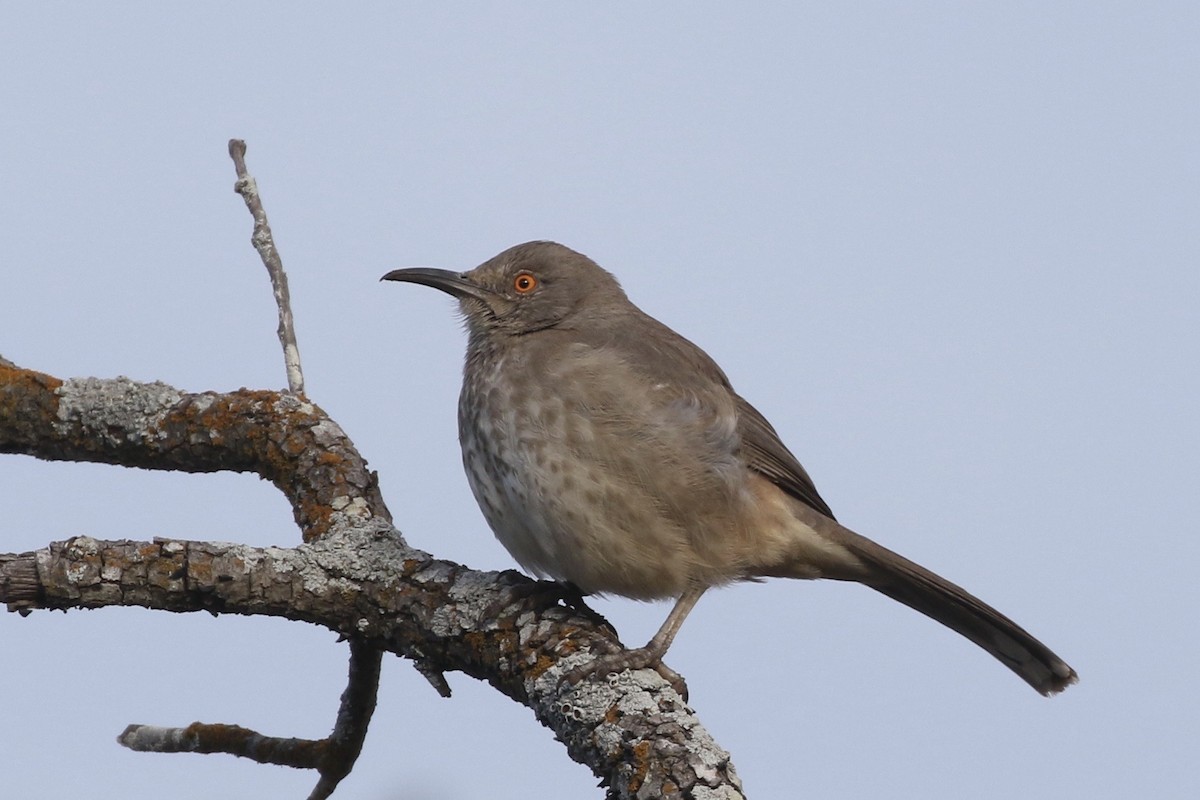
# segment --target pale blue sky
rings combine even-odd
[[[377,282],[383,271],[414,264],[466,269],[521,240],[550,237],[583,251],[617,274],[634,301],[707,349],[794,449],[841,520],[969,588],[1040,636],[1080,671],[1081,685],[1046,701],[965,640],[861,587],[779,581],[712,592],[690,617],[667,660],[688,678],[698,715],[733,756],[750,797],[1195,797],[1200,713],[1197,367],[1200,354],[1200,13],[1195,3],[914,3],[569,5],[553,3],[455,5],[455,10],[361,3],[354,12],[309,4],[6,4],[0,11],[0,355],[59,376],[122,375],[198,390],[284,385],[269,284],[248,241],[251,220],[235,194],[226,140],[244,137],[289,274],[310,396],[340,421],[376,470],[398,523],[413,544],[480,569],[512,566],[475,508],[460,469],[454,414],[463,338],[450,301],[432,292]],[[121,610],[0,618],[0,683],[7,687],[0,755],[5,797],[304,797],[313,776],[222,757],[134,755],[113,742],[127,723],[235,722],[278,735],[323,736],[344,683],[345,653],[330,633],[295,623]],[[338,798],[602,797],[592,777],[521,707],[459,674],[444,701],[407,664],[388,658],[372,735]],[[243,475],[184,476],[0,457],[1,550],[22,551],[79,533],[105,538],[166,536],[291,545],[299,539],[285,503],[268,484]],[[668,607],[615,600],[596,604],[637,645],[659,626]]]

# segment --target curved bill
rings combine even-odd
[[[458,298],[472,298],[489,305],[496,297],[494,293],[470,281],[464,274],[436,268],[418,267],[394,270],[382,276],[380,280],[409,282],[436,288]]]

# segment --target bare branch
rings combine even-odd
[[[480,573],[409,547],[391,524],[373,475],[344,433],[315,406],[293,395],[261,391],[188,394],[160,383],[141,384],[124,378],[67,380],[11,366],[0,366],[0,452],[195,472],[230,470],[255,472],[273,481],[290,499],[307,544],[292,549],[167,540],[104,542],[82,537],[31,553],[0,556],[0,598],[11,610],[95,608],[117,605],[184,611],[276,616],[317,624],[419,663],[425,676],[458,670],[484,681],[526,706],[566,745],[571,758],[590,766],[609,788],[609,797],[740,797],[740,786],[729,760],[670,686],[652,669],[591,678],[576,685],[562,680],[573,668],[615,647],[607,628],[590,614],[557,605],[562,592],[538,591],[535,583],[513,573]],[[362,688],[352,677],[334,737],[346,734],[342,760],[325,762],[333,776],[347,765],[370,712]],[[232,725],[194,729],[195,747],[211,746],[222,732],[247,751],[283,752],[274,740]],[[178,732],[169,735],[136,729],[151,741],[192,741]],[[332,790],[332,779],[324,776],[313,795]]]
[[[314,404],[284,392],[241,390],[228,393],[186,393],[162,383],[137,383],[126,378],[62,380],[29,370],[0,365],[0,453],[22,453],[48,460],[90,461],[136,467],[191,472],[235,471],[253,472],[273,482],[287,496],[306,541],[322,535],[339,516],[390,518],[374,476],[345,433]]]
[[[440,671],[460,671],[485,681],[527,707],[565,743],[572,758],[586,764],[608,784],[610,797],[740,797],[740,787],[727,753],[718,746],[671,687],[652,669],[570,684],[562,680],[572,668],[613,647],[606,631],[587,617],[557,604],[555,596],[528,590],[531,582],[512,573],[476,572],[408,547],[391,526],[377,519],[338,527],[319,539],[292,549],[169,540],[107,542],[81,537],[32,553],[0,556],[0,601],[17,607],[62,609],[128,605],[177,611],[271,615],[318,624],[402,656],[424,660]],[[252,731],[232,736],[233,726],[192,731],[210,746],[221,731],[251,750],[262,743]],[[158,734],[152,740],[193,741],[178,734]]]
[[[330,744],[324,752],[319,765],[320,778],[308,800],[323,800],[331,795],[341,780],[349,774],[362,749],[369,723],[376,706],[382,658],[382,650],[361,638],[351,638],[348,686],[343,693],[336,723],[333,731],[326,741]]]
[[[138,752],[187,752],[208,754],[221,753],[248,758],[260,763],[319,770],[320,778],[308,800],[323,800],[331,795],[339,783],[351,770],[361,750],[370,718],[375,707],[382,652],[377,648],[359,639],[351,639],[350,677],[334,731],[327,738],[319,740],[270,737],[236,725],[194,723],[184,728],[174,728],[146,725],[129,725],[117,739],[120,744]]]
[[[248,173],[245,163],[246,146],[244,140],[232,139],[229,143],[229,153],[234,162],[237,178],[234,190],[242,196],[254,220],[254,227],[251,240],[269,274],[278,310],[279,321],[278,336],[283,349],[289,389],[293,394],[304,395],[304,381],[291,308],[287,277],[281,261],[254,178]]]
[[[210,724],[196,722],[184,728],[174,728],[135,724],[127,727],[116,740],[121,744],[137,752],[229,754],[250,759],[260,763],[300,768],[311,768],[320,761],[319,752],[325,744],[325,740],[288,739],[264,736],[253,731],[236,725]]]
[[[324,626],[350,640],[349,676],[332,734],[323,740],[270,737],[236,725],[196,723],[183,728],[137,725],[128,727],[119,740],[135,750],[228,753],[262,762],[317,769],[321,776],[310,798],[326,799],[355,765],[374,709],[383,650],[409,658],[442,696],[450,696],[445,672],[463,671],[526,705],[565,744],[572,758],[591,767],[613,798],[739,798],[743,794],[728,755],[714,742],[676,692],[652,669],[572,682],[563,680],[576,667],[618,647],[606,622],[581,603],[561,607],[561,587],[549,589],[514,573],[480,573],[411,548],[393,526],[374,475],[339,426],[306,399],[285,274],[254,180],[245,169],[245,143],[232,139],[229,149],[239,178],[235,186],[254,217],[253,242],[273,282],[290,393],[246,390],[189,394],[164,384],[89,378],[62,380],[0,360],[0,453],[20,453],[50,460],[90,461],[153,469],[207,472],[222,470],[253,472],[273,482],[287,496],[306,543],[292,549],[169,540],[104,542],[82,536],[29,554],[0,554],[0,601],[24,616],[35,610],[136,606],[164,610],[275,616]]]
[[[10,366],[0,366],[0,451],[26,453],[49,459],[90,460],[150,468],[207,471],[226,469],[255,472],[274,481],[291,500],[297,521],[309,540],[321,535],[332,525],[348,518],[390,520],[375,479],[345,434],[316,407],[293,395],[242,391],[226,395],[188,395],[163,384],[139,384],[126,379],[67,381]],[[302,764],[322,771],[321,791],[330,792],[349,771],[361,749],[377,691],[379,653],[369,657],[370,646],[352,658],[350,678],[334,733],[327,741],[275,740],[247,731],[245,736],[230,735],[238,727],[197,728],[165,738],[164,728],[150,742],[174,741],[179,747],[213,748],[216,742],[228,742],[234,755],[266,754],[304,760],[303,752],[320,754],[318,761]],[[10,609],[27,614],[41,596],[36,577],[9,564],[5,574],[0,574],[0,593],[10,598]],[[137,575],[158,585],[168,584],[179,568],[169,565]],[[111,592],[113,586],[103,583],[80,590],[79,600],[90,604],[92,591]],[[136,589],[123,601],[143,605]],[[97,598],[105,605],[110,598],[103,593]],[[122,562],[112,562],[105,567],[111,571]],[[129,741],[147,741],[147,733]],[[373,658],[375,669],[365,668]]]

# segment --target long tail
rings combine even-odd
[[[866,568],[866,572],[847,578],[865,584],[947,626],[983,648],[1042,694],[1048,696],[1061,691],[1078,680],[1075,670],[1042,643],[1006,616],[956,585],[909,560],[827,518],[823,519],[818,532],[849,550]]]

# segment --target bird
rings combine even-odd
[[[675,602],[662,626],[644,647],[600,655],[572,674],[575,679],[647,667],[677,679],[662,660],[689,612],[709,588],[768,578],[829,579],[865,585],[945,625],[980,646],[1043,695],[1056,694],[1079,679],[1075,670],[1022,627],[957,585],[839,523],[808,474],[765,417],[735,391],[723,370],[700,348],[632,303],[614,276],[585,255],[552,241],[533,241],[513,246],[465,273],[419,266],[389,271],[380,280],[417,283],[456,297],[469,334],[458,411],[459,438],[466,477],[485,519],[502,545],[527,572],[577,588],[582,594]]]

